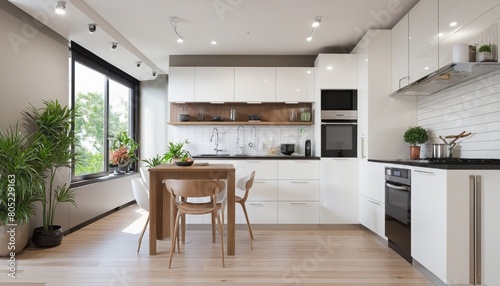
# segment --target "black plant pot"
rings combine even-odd
[[[32,240],[37,247],[46,248],[54,247],[58,245],[62,242],[63,236],[62,227],[58,225],[54,225],[45,231],[43,227],[39,227],[35,228],[33,233]]]

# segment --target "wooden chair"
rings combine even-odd
[[[238,181],[236,187],[241,190],[245,192],[243,197],[235,196],[235,202],[240,204],[244,212],[248,228],[250,239],[251,248],[253,251],[253,241],[254,239],[249,220],[245,204],[248,197],[249,191],[253,185],[255,176],[255,171],[251,171],[253,172],[249,175],[244,177],[239,180]]]
[[[135,178],[131,180],[133,193],[135,199],[140,208],[141,208],[148,212],[148,217],[138,241],[138,245],[137,252],[139,252],[143,236],[149,223],[149,191],[145,186],[141,178]]]
[[[224,189],[225,185],[224,181],[208,180],[180,180],[168,179],[163,181],[171,195],[171,206],[177,208],[174,230],[174,237],[172,237],[172,246],[169,259],[169,269],[171,266],[172,258],[175,251],[175,240],[177,240],[178,253],[180,253],[179,240],[179,224],[180,218],[187,214],[194,215],[212,214],[213,223],[216,217],[218,223],[220,236],[221,246],[222,265],[225,267],[224,257],[223,234],[222,224],[220,216],[221,203],[216,202],[218,193]],[[211,201],[203,203],[187,202],[188,198],[200,198],[203,197],[209,197]]]

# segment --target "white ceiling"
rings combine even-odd
[[[15,5],[36,18],[67,39],[78,43],[139,80],[151,80],[153,70],[159,74],[168,73],[169,55],[313,55],[330,52],[348,54],[368,29],[382,28],[392,28],[419,0],[141,0],[68,0],[66,6],[67,13],[63,16],[53,13],[57,0],[9,0]],[[305,41],[312,29],[311,24],[316,16],[322,16],[321,25],[314,30],[312,42]],[[184,39],[184,43],[177,43],[177,38],[170,23],[170,17],[177,17],[177,29]],[[88,23],[98,23],[97,31],[91,35],[88,31]],[[111,50],[111,42],[119,42],[117,50]],[[143,62],[140,68],[135,67],[138,60]],[[216,45],[210,44],[212,40],[218,41]]]

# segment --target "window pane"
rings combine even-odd
[[[79,114],[75,119],[75,130],[81,146],[75,151],[81,153],[78,159],[79,163],[75,167],[74,175],[77,176],[102,172],[106,170],[104,154],[105,142],[105,96],[106,76],[75,61],[75,76],[74,80],[75,90],[75,104]]]
[[[117,136],[119,132],[123,131],[130,135],[129,106],[131,89],[117,82],[110,79],[109,82],[109,125],[108,130],[110,138],[111,137]]]

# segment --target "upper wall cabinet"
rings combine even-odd
[[[421,0],[409,11],[409,82],[411,83],[432,72],[438,69],[438,32],[438,0]]]
[[[234,87],[235,89],[234,80],[234,67],[195,67],[195,76],[194,87],[195,95],[194,100],[197,102],[230,102],[234,101]]]
[[[317,85],[316,89],[357,89],[357,56],[354,54],[319,54],[315,61]]]
[[[170,67],[169,70],[168,98],[170,102],[190,102],[194,101],[195,97],[195,85],[194,87],[195,80],[194,67]]]
[[[314,102],[314,68],[296,67],[278,67],[276,70],[276,102]]]
[[[235,90],[234,101],[239,102],[276,102],[276,68],[272,67],[235,67]]]
[[[409,69],[408,64],[408,23],[408,15],[406,15],[392,28],[392,86],[391,91],[393,92],[407,85],[408,83],[408,75]]]

